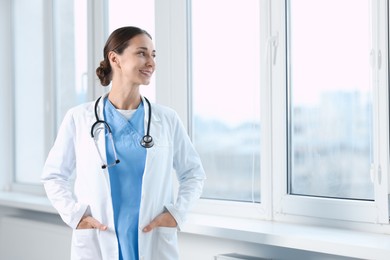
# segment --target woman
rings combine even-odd
[[[182,225],[189,208],[201,195],[205,174],[199,158],[177,115],[173,110],[156,104],[150,105],[149,101],[140,94],[140,85],[148,85],[155,68],[155,51],[150,35],[144,30],[134,27],[124,27],[116,30],[110,35],[104,48],[104,58],[96,72],[103,86],[111,85],[111,91],[95,101],[77,106],[68,111],[59,130],[58,135],[45,164],[42,179],[48,197],[61,216],[64,222],[74,229],[72,239],[72,259],[129,259],[168,260],[178,259],[177,240],[177,231]],[[179,182],[179,187],[176,201],[173,196],[173,171],[175,171]]]

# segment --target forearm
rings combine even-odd
[[[62,180],[57,180],[53,179],[43,181],[45,189],[47,196],[55,209],[56,209],[64,222],[72,228],[75,229],[83,216],[88,206],[77,202],[74,197],[73,193],[67,182]]]

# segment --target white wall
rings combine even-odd
[[[70,260],[70,252],[71,230],[63,224],[58,215],[32,212],[33,211],[19,210],[4,207],[0,207],[0,259],[5,260],[22,260],[26,259],[33,260]]]
[[[322,254],[292,249],[264,245],[239,241],[209,237],[192,234],[180,233],[179,237],[180,255],[182,260],[214,260],[214,256],[221,254],[236,253],[242,255],[254,256],[268,259],[289,260],[308,260],[312,259],[319,260],[339,260],[354,259],[352,258],[341,257],[332,255]]]
[[[64,225],[58,215],[46,213],[40,213],[27,210],[20,210],[7,207],[0,207],[0,259],[5,260],[22,260],[26,259],[33,260],[66,260],[70,259],[70,249],[71,229]],[[179,233],[179,242],[181,259],[186,260],[214,260],[214,256],[219,254],[234,253],[267,258],[292,260],[296,259],[303,260],[315,259],[316,260],[335,260],[352,259],[350,258],[340,257],[297,250],[270,246],[226,239],[217,238],[186,233]]]

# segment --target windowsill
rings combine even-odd
[[[0,206],[4,206],[13,208],[22,209],[41,212],[48,213],[57,213],[50,203],[47,197],[43,196],[29,194],[17,192],[8,192],[0,191]]]
[[[183,227],[183,232],[221,238],[248,242],[273,246],[288,248],[355,258],[370,259],[387,259],[390,254],[390,235],[325,227],[312,226],[300,224],[291,224],[278,222],[225,217],[195,214],[190,214],[188,223]]]
[[[190,214],[188,221],[181,232],[187,233],[240,241],[295,249],[349,257],[368,259],[387,259],[390,254],[390,235],[333,228],[276,222],[270,221],[254,220],[228,217],[197,214]],[[43,196],[12,192],[0,192],[0,206],[29,210],[45,213],[57,214],[47,198]]]

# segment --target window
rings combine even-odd
[[[45,14],[45,8],[44,1],[36,0],[37,1],[18,0],[13,2],[13,25],[14,33],[13,37],[14,49],[14,120],[15,132],[14,147],[16,156],[14,165],[16,173],[15,178],[15,182],[36,183],[41,169],[45,154],[44,147],[46,132],[44,119],[46,114],[45,99],[49,82],[47,71],[50,67],[46,66],[48,59],[50,59],[48,51],[51,47],[47,43],[44,30],[47,21],[44,20]]]
[[[64,116],[68,109],[78,104],[84,103],[90,99],[92,91],[88,89],[88,37],[87,0],[77,1],[72,1],[62,0],[60,1],[55,1],[53,11],[55,19],[54,24],[54,33],[53,37],[54,41],[55,73],[55,100],[54,105],[56,112],[55,116],[57,127],[62,121]]]
[[[294,216],[316,217],[316,219],[327,219],[379,223],[388,223],[388,149],[389,115],[387,58],[383,53],[388,53],[387,24],[387,1],[371,1],[367,0],[351,1],[320,1],[288,0],[272,14],[279,12],[286,15],[285,23],[273,19],[275,28],[280,34],[277,62],[273,65],[272,72],[273,96],[281,98],[279,104],[273,100],[273,152],[278,155],[280,162],[273,161],[274,191],[274,218],[278,220]]]
[[[238,216],[284,220],[311,218],[317,222],[325,219],[388,223],[387,175],[388,161],[388,140],[387,43],[387,1],[315,1],[291,0],[269,1],[211,1],[205,2],[196,0],[189,5],[165,5],[157,0],[157,7],[165,10],[165,16],[157,14],[157,34],[163,31],[169,39],[160,44],[167,60],[163,82],[172,87],[167,91],[166,104],[172,105],[188,125],[194,143],[201,157],[208,177],[197,212],[228,215]],[[168,21],[168,13],[178,13]],[[187,108],[183,103],[188,98],[190,104]],[[189,90],[182,90],[185,85],[189,86]]]
[[[132,1],[103,0],[97,1],[67,1],[17,0],[0,3],[12,12],[0,18],[2,31],[6,36],[0,45],[11,50],[0,64],[6,90],[2,88],[1,112],[11,129],[1,129],[3,143],[0,152],[4,161],[3,167],[12,177],[0,177],[1,184],[6,190],[9,183],[14,184],[12,189],[27,186],[37,186],[46,155],[52,144],[59,124],[68,108],[91,99],[102,89],[96,81],[94,71],[101,58],[101,48],[109,33],[120,26],[131,25],[142,27],[152,34],[158,54],[155,85],[142,88],[145,95],[175,109],[186,125],[204,164],[208,178],[205,184],[200,210],[206,213],[277,220],[326,221],[330,219],[355,222],[388,223],[389,165],[388,16],[388,0],[382,0],[244,0]],[[12,107],[12,114],[3,112]]]
[[[43,165],[48,152],[52,145],[55,137],[57,128],[61,122],[67,110],[74,105],[87,101],[90,97],[87,80],[88,53],[87,46],[87,1],[55,1],[52,6],[48,1],[34,1],[18,0],[13,2],[13,15],[14,69],[14,125],[15,129],[14,138],[15,148],[14,167],[15,171],[14,184],[39,184]]]
[[[370,52],[372,48],[372,37],[370,0],[345,0],[331,1],[291,0],[289,5],[288,34],[288,54],[289,113],[289,190],[290,194],[338,198],[374,200],[374,185],[370,178],[370,170],[373,164],[373,88],[372,71],[370,63]]]
[[[11,124],[14,128],[13,135],[14,146],[10,149],[13,153],[13,172],[7,180],[13,190],[30,190],[34,192],[39,190],[42,168],[48,152],[52,146],[59,126],[67,110],[75,105],[89,101],[97,94],[105,91],[96,79],[95,70],[101,58],[102,48],[99,43],[105,41],[108,35],[103,36],[104,26],[96,26],[96,24],[108,24],[109,32],[120,26],[133,25],[145,28],[153,37],[154,33],[154,1],[105,1],[44,1],[38,0],[32,1],[19,0],[8,2],[12,11],[10,26],[13,30],[10,34],[14,48],[13,56],[13,82],[9,82],[13,90],[11,99],[14,118]],[[141,91],[152,100],[155,100],[155,84],[153,80],[151,86],[144,87]],[[109,16],[99,16],[99,10]],[[98,53],[93,52],[99,47]],[[103,39],[97,39],[100,34]]]
[[[197,0],[192,2],[191,13],[192,21],[192,40],[191,44],[192,70],[193,139],[195,146],[201,157],[208,179],[203,190],[203,197],[211,199],[256,202],[260,202],[260,139],[261,133],[260,104],[260,5],[258,0],[212,0]]]

